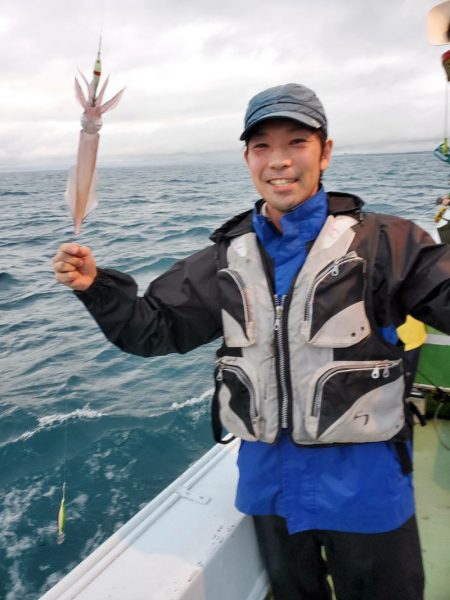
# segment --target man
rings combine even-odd
[[[188,351],[223,335],[223,343],[218,352],[212,413],[215,438],[220,441],[223,428],[242,439],[238,462],[240,474],[236,504],[241,511],[254,516],[257,536],[276,600],[328,600],[332,597],[326,575],[330,573],[338,600],[419,600],[423,598],[423,570],[414,511],[410,449],[410,424],[404,402],[403,351],[393,333],[409,314],[450,333],[450,249],[434,244],[428,235],[410,222],[397,218],[362,212],[362,201],[354,195],[324,192],[320,176],[329,164],[332,144],[327,135],[327,122],[323,106],[313,92],[302,85],[288,84],[265,90],[250,100],[241,137],[245,142],[245,158],[255,187],[262,197],[253,209],[235,217],[212,234],[213,245],[181,261],[151,283],[142,299],[132,278],[116,271],[97,268],[89,248],[64,243],[53,260],[57,280],[74,290],[110,340],[123,350],[144,356]]]

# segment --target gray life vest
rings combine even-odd
[[[276,442],[282,428],[287,428],[294,443],[301,445],[314,445],[375,442],[406,437],[402,350],[383,340],[374,322],[371,308],[370,270],[374,255],[374,222],[369,218],[363,226],[352,216],[340,215],[328,217],[288,295],[281,300],[273,295],[262,259],[255,232],[245,233],[231,240],[226,252],[226,266],[218,272],[224,344],[218,354],[215,372],[216,386],[213,402],[213,420],[234,435],[248,441]]]

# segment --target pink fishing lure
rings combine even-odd
[[[87,97],[85,96],[77,79],[75,77],[75,90],[76,96],[84,110],[81,119],[82,129],[80,133],[77,162],[76,166],[70,169],[66,193],[67,202],[73,215],[75,234],[80,232],[82,221],[97,205],[95,194],[95,170],[99,139],[99,131],[103,125],[101,115],[117,105],[124,91],[124,88],[110,100],[102,104],[109,76],[105,81],[98,95],[96,95],[101,73],[101,51],[100,46],[93,72],[93,78],[90,85],[84,76],[80,73],[87,87]]]

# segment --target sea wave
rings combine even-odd
[[[19,436],[8,441],[0,445],[0,447],[10,444],[27,440],[43,430],[62,423],[65,423],[72,420],[85,420],[96,419],[105,415],[102,411],[96,411],[91,409],[86,405],[83,409],[75,409],[74,411],[67,413],[58,413],[46,416],[40,417],[37,419],[38,425],[35,429],[30,430],[23,433]]]
[[[15,277],[10,273],[6,271],[0,273],[0,295],[4,292],[8,292],[21,284],[20,280]]]
[[[174,402],[170,405],[171,410],[178,410],[182,409],[186,407],[194,406],[205,403],[206,400],[210,400],[214,392],[214,388],[212,388],[207,390],[199,396],[191,398],[183,402],[177,403],[179,402]]]
[[[183,231],[179,231],[175,233],[162,236],[156,241],[163,242],[175,240],[182,238],[187,238],[191,241],[194,236],[201,236],[205,240],[207,240],[212,231],[208,228],[204,227],[193,227]]]
[[[0,191],[0,197],[15,196],[27,196],[31,195],[31,192],[21,191]]]
[[[50,290],[48,291],[39,292],[31,291],[27,291],[22,295],[14,298],[7,302],[3,302],[0,307],[4,310],[15,310],[24,308],[32,305],[38,302],[49,299],[54,295],[54,291]]]

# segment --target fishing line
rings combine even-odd
[[[65,534],[64,530],[65,528],[66,506],[66,476],[67,454],[67,433],[68,411],[67,396],[65,402],[65,414],[63,415],[64,421],[64,433],[63,456],[63,471],[62,484],[61,499],[58,513],[57,524],[57,541],[58,545],[62,544],[65,538]]]
[[[64,426],[63,458],[63,472],[61,494],[61,498],[57,518],[57,544],[60,545],[64,542],[65,538],[66,505],[66,495],[67,483],[66,479],[67,469],[67,432],[69,416],[68,408],[67,395],[65,401]],[[101,43],[102,39],[100,34],[98,54],[101,50]]]
[[[96,205],[95,196],[95,168],[99,139],[98,132],[102,126],[101,115],[116,106],[123,94],[124,88],[108,101],[103,103],[103,97],[108,80],[106,79],[97,96],[97,88],[102,74],[101,59],[102,37],[100,33],[97,57],[94,66],[92,79],[90,84],[82,74],[87,87],[87,97],[84,93],[77,79],[75,78],[76,97],[84,109],[81,120],[82,128],[80,132],[77,165],[69,171],[69,178],[66,193],[68,203],[73,215],[74,221],[75,237],[79,233],[82,221]],[[62,543],[65,537],[64,530],[66,515],[66,486],[67,440],[67,428],[68,412],[66,395],[66,407],[67,417],[64,428],[63,477],[62,493],[58,517],[58,544]]]

